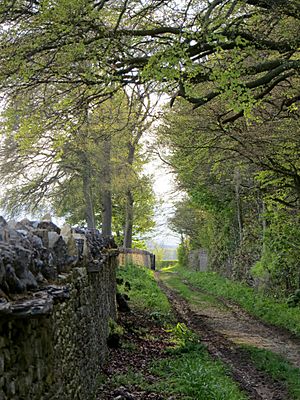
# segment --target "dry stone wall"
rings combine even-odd
[[[116,317],[115,294],[115,273],[118,253],[112,240],[103,239],[99,233],[85,230],[73,230],[69,227],[63,227],[63,237],[49,221],[39,228],[29,221],[22,222],[24,232],[15,232],[19,230],[2,220],[2,240],[0,244],[1,273],[0,282],[0,400],[15,400],[72,399],[89,400],[94,398],[101,367],[106,357],[109,319]],[[23,260],[22,268],[18,265]],[[32,237],[37,236],[41,241]],[[34,242],[39,245],[36,249]]]
[[[120,248],[119,250],[119,254],[118,261],[120,266],[124,266],[128,264],[133,264],[142,266],[155,270],[155,255],[145,250],[137,249]]]

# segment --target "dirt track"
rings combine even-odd
[[[249,359],[248,354],[238,347],[239,344],[248,344],[260,348],[264,348],[285,356],[291,362],[296,366],[300,367],[300,341],[287,333],[281,331],[276,328],[267,326],[249,315],[234,304],[219,299],[214,303],[197,304],[192,306],[177,293],[160,280],[158,271],[155,276],[160,287],[166,294],[179,320],[183,321],[195,332],[200,335],[202,342],[206,344],[209,352],[213,357],[220,359],[230,367],[233,377],[239,384],[242,389],[246,391],[250,399],[271,400],[289,400],[289,396],[285,388],[280,383],[273,381],[270,377],[256,369]],[[195,293],[197,289],[190,287]]]

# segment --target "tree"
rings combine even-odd
[[[269,121],[246,124],[241,120],[226,128],[214,118],[215,110],[211,105],[193,111],[187,102],[178,102],[171,111],[165,114],[164,121],[159,127],[159,145],[168,147],[167,161],[176,174],[179,188],[187,193],[187,200],[177,205],[172,224],[176,229],[188,235],[191,247],[203,246],[209,250],[211,267],[241,279],[247,279],[250,283],[253,278],[252,270],[261,277],[268,275],[274,290],[290,292],[298,286],[299,264],[295,262],[299,231],[299,201],[297,177],[299,173],[299,149],[298,142],[299,130],[296,116],[291,112],[283,119],[275,116]],[[263,111],[268,114],[268,108]]]
[[[95,228],[96,221],[94,209],[102,220],[102,230],[105,235],[111,235],[112,205],[112,192],[122,198],[130,192],[134,200],[140,186],[149,184],[138,176],[144,161],[139,154],[138,143],[142,135],[151,123],[150,102],[146,107],[143,93],[132,90],[130,95],[121,92],[110,101],[93,110],[86,110],[79,120],[79,111],[70,123],[63,127],[50,126],[47,133],[44,128],[43,109],[39,115],[39,119],[34,120],[31,114],[32,108],[30,99],[18,104],[18,110],[14,107],[7,110],[3,132],[6,138],[2,148],[2,162],[0,168],[0,173],[10,188],[6,193],[3,204],[7,211],[18,213],[27,208],[32,213],[44,200],[56,205],[62,212],[69,207],[68,214],[77,215],[77,222],[86,219],[88,227]],[[132,225],[134,221],[133,206],[131,212],[131,228],[129,240],[132,240]],[[127,208],[124,203],[125,222],[128,219],[126,215]],[[147,188],[146,191],[151,199],[151,193]],[[58,206],[60,202],[66,203],[62,207]],[[20,173],[27,177],[20,179]],[[151,216],[150,210],[145,214]],[[18,125],[14,122],[18,118]]]
[[[192,203],[204,208],[208,216],[208,225],[227,251],[234,242],[235,249],[242,248],[251,234],[261,244],[259,226],[263,208],[274,200],[288,209],[287,215],[298,214],[299,202],[298,120],[299,84],[299,29],[300,5],[298,0],[198,0],[138,2],[134,0],[103,1],[77,0],[67,1],[33,0],[4,0],[0,6],[0,36],[2,47],[0,58],[0,88],[9,102],[22,103],[23,99],[31,99],[32,119],[42,116],[45,132],[67,125],[72,132],[73,120],[80,122],[83,108],[93,110],[116,94],[121,89],[149,83],[149,90],[167,92],[171,97],[171,103],[176,111],[183,105],[178,99],[183,98],[191,105],[180,117],[189,123],[189,128],[180,124],[183,134],[175,127],[170,142],[174,151],[170,160],[178,174],[178,182],[188,193]],[[131,219],[132,199],[129,191],[127,198],[128,223]],[[258,224],[248,224],[252,212]],[[193,107],[195,122],[187,118]],[[290,127],[295,127],[296,133],[290,133]],[[168,124],[176,125],[176,118]],[[234,240],[228,240],[232,232]],[[127,230],[130,237],[130,223]]]
[[[175,96],[182,96],[197,107],[221,98],[227,102],[226,111],[218,116],[224,122],[233,121],[244,114],[248,118],[252,108],[261,108],[270,97],[277,101],[283,110],[299,102],[299,95],[294,85],[299,73],[299,2],[295,0],[266,1],[262,0],[232,0],[196,1],[184,0],[179,4],[175,1],[153,1],[142,3],[131,0],[117,1],[113,3],[105,1],[74,0],[67,2],[63,0],[51,1],[5,0],[1,5],[0,11],[2,52],[0,73],[1,87],[6,90],[8,95],[29,91],[36,87],[43,88],[46,96],[49,90],[54,92],[52,99],[64,113],[91,101],[100,102],[110,97],[120,86],[139,83],[153,79],[160,82],[163,89]],[[67,105],[61,102],[61,96],[67,90],[71,102]],[[275,89],[282,85],[286,86],[284,93]],[[195,84],[199,88],[194,91]]]

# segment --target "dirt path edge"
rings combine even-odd
[[[166,295],[178,319],[182,321],[191,329],[200,336],[202,343],[206,345],[208,351],[213,358],[220,360],[228,366],[232,377],[238,384],[242,390],[246,392],[249,398],[255,400],[289,400],[290,398],[286,388],[280,383],[275,381],[268,375],[256,369],[253,363],[250,362],[249,357],[238,347],[217,332],[212,330],[202,317],[192,311],[187,301],[172,290],[164,283],[159,279],[159,272],[155,272],[155,277],[160,288]]]

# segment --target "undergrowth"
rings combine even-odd
[[[250,358],[257,368],[269,374],[273,379],[278,380],[285,383],[289,393],[291,400],[300,400],[300,369],[293,366],[281,356],[272,352],[267,350],[261,349],[251,346],[242,346],[243,349],[248,353]]]
[[[180,276],[194,286],[206,290],[212,294],[232,300],[240,305],[250,313],[258,317],[262,320],[277,326],[283,327],[289,330],[298,336],[300,336],[300,307],[290,308],[288,304],[273,297],[268,297],[242,283],[232,281],[221,276],[214,272],[197,272],[189,271],[185,269],[176,267],[176,270]]]

